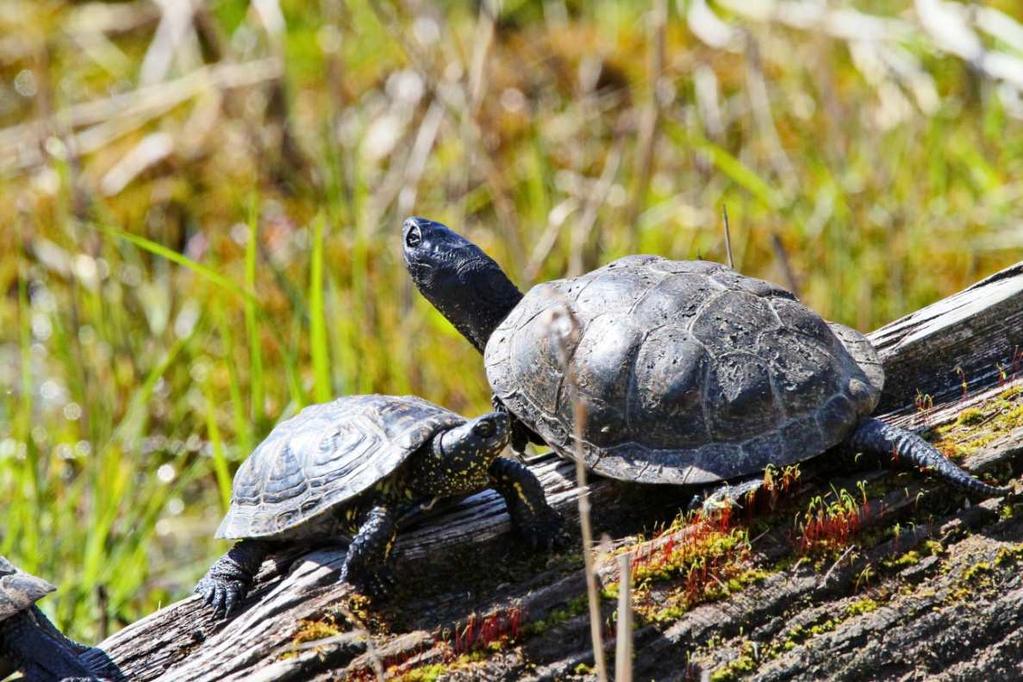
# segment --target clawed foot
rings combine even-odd
[[[523,540],[534,550],[549,551],[564,547],[569,544],[570,538],[561,515],[553,509],[548,507],[538,514],[533,515],[527,520],[519,521],[513,517],[514,524]]]
[[[218,577],[214,577],[207,574],[196,586],[194,591],[202,596],[204,603],[211,607],[218,618],[224,618],[231,614],[236,608],[249,589],[249,582],[238,579]]]
[[[247,585],[238,580],[215,578],[206,575],[196,586],[194,591],[202,595],[204,603],[211,607],[218,618],[224,618],[233,611],[247,590]]]
[[[373,600],[383,599],[392,589],[396,582],[393,572],[388,568],[372,570],[368,569],[359,569],[346,563],[341,572],[341,581],[349,584],[359,593]]]
[[[247,539],[238,542],[223,556],[214,563],[195,587],[194,592],[202,595],[203,601],[211,607],[219,618],[224,618],[234,610],[245,596],[251,587],[254,577],[267,553],[267,544],[261,540]]]

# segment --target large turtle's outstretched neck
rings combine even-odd
[[[35,618],[31,609],[0,622],[0,675],[10,671],[5,669],[4,661],[8,662],[21,672],[27,680],[49,681],[71,678],[87,680],[99,679],[76,656],[77,651],[66,646],[63,636],[60,641],[53,639]]]
[[[1006,495],[1011,491],[1007,488],[992,486],[977,479],[946,458],[927,442],[914,433],[896,426],[887,424],[877,419],[870,418],[862,421],[847,439],[848,445],[857,450],[873,452],[885,456],[891,457],[893,461],[903,462],[929,470],[947,482],[966,491],[980,496],[989,497]]]
[[[493,260],[473,243],[441,224],[424,218],[410,217],[403,223],[403,252],[407,268],[418,289],[479,351],[483,351],[491,334],[522,298],[522,294]]]

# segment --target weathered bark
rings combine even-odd
[[[835,456],[808,465],[784,504],[802,510],[811,496],[827,493],[829,484],[854,490],[859,479],[876,486],[866,529],[853,538],[851,549],[817,570],[807,561],[794,561],[791,519],[775,518],[752,542],[752,564],[766,570],[766,577],[719,601],[700,605],[664,622],[637,622],[634,644],[636,679],[696,679],[706,670],[767,680],[836,678],[841,679],[1006,679],[1023,677],[1023,636],[1017,627],[1023,614],[1023,522],[1009,500],[965,506],[962,495],[923,475],[835,468]],[[359,611],[368,623],[359,626],[345,605],[350,593],[336,580],[345,550],[330,548],[268,560],[239,616],[216,623],[195,597],[178,602],[122,630],[98,645],[121,676],[134,680],[332,679],[374,676],[377,669],[399,673],[426,664],[450,664],[466,647],[462,631],[489,613],[490,635],[516,635],[482,662],[458,662],[447,671],[451,678],[550,679],[584,674],[578,666],[592,661],[585,610],[564,609],[586,592],[580,557],[568,551],[548,557],[528,552],[509,540],[510,526],[499,496],[488,491],[432,515],[399,536],[399,592],[384,604]],[[1023,386],[1023,378],[1010,376],[1023,368],[1023,264],[1019,265],[872,333],[888,372],[882,416],[921,431],[954,420],[966,407],[990,405],[1008,387]],[[591,486],[598,530],[609,534],[611,546],[649,555],[688,531],[638,541],[634,533],[670,519],[692,494],[692,490],[630,486],[597,479]],[[972,472],[996,472],[1003,482],[1023,464],[1023,425],[1002,421],[984,445],[962,462]],[[532,463],[554,505],[570,518],[576,504],[572,465],[547,455]],[[928,539],[941,542],[941,551],[911,562],[905,553]],[[605,586],[616,581],[616,561],[605,556],[597,573]],[[934,409],[912,410],[918,392],[932,396]],[[547,617],[545,628],[521,629]]]
[[[1023,295],[1023,263],[1019,263],[951,296],[887,325],[869,336],[884,359],[886,383],[881,410],[891,410],[913,404],[917,395],[930,395],[933,400],[961,396],[965,380],[967,390],[997,382],[1001,370],[1007,374],[1018,373],[1023,367],[1023,306],[1019,303]]]

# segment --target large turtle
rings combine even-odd
[[[533,546],[549,546],[559,539],[560,518],[547,504],[539,481],[523,464],[499,456],[509,439],[509,416],[500,410],[469,421],[455,413],[414,396],[359,395],[340,398],[329,403],[310,406],[276,426],[240,467],[234,478],[231,504],[216,537],[241,540],[211,567],[195,588],[218,614],[227,615],[247,592],[266,554],[277,544],[351,538],[340,578],[373,597],[385,592],[390,579],[388,566],[400,519],[440,497],[467,495],[491,486],[504,497],[515,529]]]
[[[19,570],[5,558],[0,555],[0,680],[19,669],[27,680],[62,680],[66,678],[96,679],[87,667],[76,657],[88,648],[65,637],[34,604],[55,589],[49,582]]]
[[[566,357],[587,416],[582,446],[587,466],[606,477],[647,483],[702,484],[737,478],[808,459],[840,443],[930,469],[945,480],[978,495],[991,496],[1007,492],[971,477],[915,434],[870,417],[879,400],[885,377],[877,354],[866,337],[849,328],[828,323],[782,288],[707,261],[674,261],[655,256],[627,256],[583,276],[540,283],[523,296],[492,259],[471,242],[438,222],[413,216],[403,225],[403,252],[408,271],[421,293],[484,355],[487,376],[497,401],[526,427],[513,423],[512,448],[521,452],[528,437],[537,435],[558,453],[573,457],[573,409],[561,358]],[[576,334],[552,335],[550,312],[561,310],[576,324]]]

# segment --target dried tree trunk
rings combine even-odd
[[[754,561],[768,570],[766,578],[720,601],[697,606],[666,622],[638,622],[633,646],[636,679],[698,679],[704,671],[761,679],[1006,679],[1023,677],[1023,580],[1023,522],[1010,502],[989,501],[970,507],[958,493],[927,477],[903,475],[895,487],[890,472],[868,471],[843,480],[853,489],[857,479],[890,484],[872,504],[871,529],[855,537],[853,548],[827,568],[815,569],[792,554],[791,524],[775,523],[753,541]],[[585,611],[570,608],[586,590],[578,551],[547,557],[521,550],[509,536],[510,526],[500,498],[488,491],[435,514],[399,537],[399,591],[388,603],[350,614],[347,588],[336,581],[345,550],[331,547],[267,561],[242,612],[227,622],[214,622],[194,597],[173,604],[111,636],[86,656],[131,680],[248,680],[371,678],[380,670],[403,672],[427,664],[448,665],[451,678],[548,679],[581,676],[592,662]],[[920,430],[949,421],[1023,383],[1023,316],[1023,267],[1023,263],[872,333],[888,374],[882,416]],[[598,528],[638,555],[658,550],[666,538],[640,542],[634,532],[671,517],[693,491],[595,481],[591,485]],[[972,471],[998,471],[1002,481],[1023,464],[1023,424],[991,424],[986,444],[962,463]],[[546,455],[532,463],[553,505],[569,517],[576,504],[571,464]],[[487,660],[470,664],[456,657],[486,627],[491,635],[511,636]],[[827,491],[834,474],[810,466],[804,472],[793,505]],[[597,571],[604,585],[617,580],[616,561],[604,556]],[[922,559],[905,553],[928,539],[942,544]],[[920,413],[911,409],[919,393],[931,395],[935,407]]]

